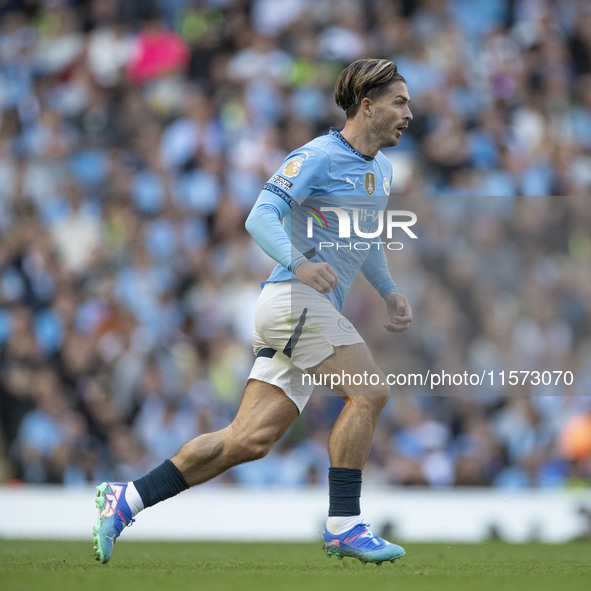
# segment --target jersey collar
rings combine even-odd
[[[361,153],[352,146],[342,135],[338,129],[334,128],[330,128],[329,134],[335,137],[339,141],[350,151],[354,154],[362,158],[367,161],[371,161],[375,158],[365,155]]]

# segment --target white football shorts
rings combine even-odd
[[[317,365],[334,353],[334,347],[365,342],[350,321],[339,312],[326,297],[300,281],[290,281],[266,284],[258,299],[255,310],[255,326],[252,337],[254,351],[256,359],[249,377],[277,386],[293,401],[301,413],[314,389],[312,384],[304,383],[302,376],[307,373],[307,369]]]

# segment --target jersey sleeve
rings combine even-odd
[[[290,208],[285,201],[281,199],[275,194],[263,189],[258,198],[246,221],[245,226],[247,230],[263,250],[267,254],[277,262],[293,272],[303,262],[307,260],[305,256],[293,247],[281,223],[281,219],[290,213]]]
[[[303,203],[308,196],[315,194],[322,193],[327,191],[329,160],[324,150],[314,146],[306,145],[290,154],[276,173],[268,180],[263,189],[276,195],[288,204],[291,209]]]
[[[398,288],[390,275],[384,250],[381,248],[372,248],[368,253],[368,255],[361,269],[364,276],[369,282],[378,292],[383,299],[391,292],[399,292]]]

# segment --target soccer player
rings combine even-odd
[[[315,139],[289,155],[279,171],[266,183],[246,222],[246,228],[262,248],[278,263],[262,290],[256,307],[253,343],[256,358],[235,418],[229,426],[215,433],[202,434],[184,445],[178,454],[135,482],[102,484],[97,489],[98,522],[94,528],[94,544],[97,561],[109,562],[115,540],[138,512],[216,476],[235,465],[264,457],[302,411],[313,389],[307,374],[320,378],[338,374],[373,374],[380,377],[376,385],[357,386],[345,379],[334,389],[345,402],[329,437],[329,512],[324,534],[324,549],[328,555],[349,556],[379,564],[402,557],[404,549],[373,534],[360,516],[361,473],[368,455],[375,426],[389,395],[388,386],[367,345],[341,311],[355,275],[360,271],[385,300],[388,332],[406,331],[412,319],[411,307],[390,276],[381,242],[370,239],[379,235],[392,179],[392,165],[379,149],[396,145],[412,117],[406,84],[393,61],[363,58],[345,68],[335,84],[335,101],[346,113],[345,127]]]

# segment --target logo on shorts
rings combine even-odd
[[[356,329],[354,327],[350,321],[345,318],[340,318],[338,322],[338,326],[343,330],[350,333],[355,332]]]

